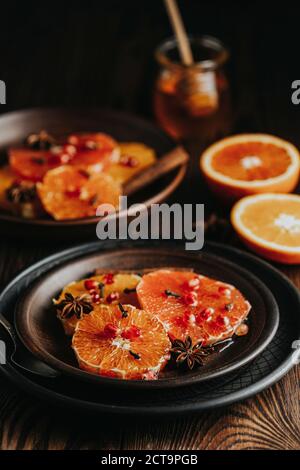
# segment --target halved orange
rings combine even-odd
[[[121,193],[121,189],[118,183],[113,180],[110,176],[103,173],[96,174],[90,177],[83,172],[69,165],[65,165],[47,172],[42,183],[38,183],[37,188],[40,197],[45,210],[57,220],[73,219],[87,217],[96,215],[96,210],[99,205],[103,203],[112,205],[117,208],[119,203],[119,197]]]
[[[250,309],[250,304],[236,288],[231,285],[191,272],[164,270],[159,270],[143,276],[142,280],[137,287],[138,298],[143,309],[156,316],[162,321],[172,340],[176,339],[185,340],[187,336],[191,337],[194,343],[202,341],[204,345],[209,345],[232,336],[248,314]]]
[[[226,138],[217,142],[204,151],[200,159],[200,166],[203,174],[211,190],[225,202],[232,202],[244,196],[259,193],[271,192],[290,193],[296,186],[299,178],[300,164],[299,152],[294,145],[277,137],[264,134],[243,134]]]
[[[137,274],[121,273],[105,273],[105,274],[89,277],[76,282],[73,282],[65,286],[58,299],[54,301],[54,305],[58,305],[66,298],[66,294],[71,294],[74,298],[78,298],[84,295],[88,296],[88,299],[93,307],[100,304],[108,304],[106,305],[118,304],[119,302],[129,304],[138,307],[139,305],[136,293],[136,287],[142,278]],[[57,306],[57,313],[58,317],[62,322],[66,335],[72,335],[79,320],[74,314],[68,318],[64,318],[60,309]]]
[[[94,311],[84,317],[78,322],[72,342],[72,346],[76,355],[80,368],[94,374],[125,379],[155,379],[165,365],[169,358],[170,342],[167,334],[161,322],[153,315],[130,305],[120,305],[109,306],[101,305],[95,307]]]
[[[135,142],[119,143],[120,153],[119,157],[114,157],[111,164],[106,171],[115,180],[122,184],[132,178],[136,174],[156,162],[156,152],[151,148],[141,143]]]
[[[300,196],[287,194],[260,194],[246,197],[237,202],[233,208],[231,214],[231,219],[233,226],[244,243],[254,251],[264,257],[281,263],[294,264],[300,263]]]

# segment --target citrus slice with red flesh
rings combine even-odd
[[[170,341],[162,324],[154,315],[129,305],[119,305],[110,306],[98,305],[89,315],[85,315],[78,323],[72,341],[72,345],[80,368],[88,372],[99,375],[117,378],[138,380],[143,379],[155,379],[163,368],[169,359]]]
[[[22,179],[23,179],[35,182],[41,181],[46,173],[50,170],[62,164],[60,159],[58,156],[54,155],[48,150],[47,151],[33,150],[25,148],[13,148],[9,150],[9,163],[14,172]]]
[[[119,158],[114,158],[112,164],[105,171],[121,184],[131,179],[136,174],[155,163],[156,157],[155,151],[151,148],[141,143],[135,142],[119,143],[120,153]]]
[[[201,170],[209,186],[216,195],[228,202],[232,202],[244,196],[258,193],[273,192],[290,193],[296,186],[299,178],[300,164],[299,153],[295,146],[288,142],[274,136],[262,134],[245,134],[226,138],[210,146],[202,155],[200,161]]]
[[[244,243],[252,250],[264,257],[281,263],[292,264],[300,264],[300,196],[293,194],[263,194],[261,195],[248,196],[242,199],[233,207],[231,214],[231,220],[234,228]]]
[[[57,220],[74,219],[95,216],[97,207],[102,204],[109,204],[117,208],[119,203],[119,197],[121,193],[121,189],[118,183],[114,181],[110,176],[102,173],[97,174],[90,177],[83,172],[69,165],[63,165],[63,166],[47,172],[42,183],[38,183],[37,187],[39,196],[46,211]]]
[[[231,337],[246,318],[251,308],[249,303],[234,286],[200,275],[191,272],[179,271],[159,270],[143,276],[142,280],[137,287],[138,298],[143,309],[156,316],[162,321],[172,340],[177,339],[185,340],[188,335],[192,338],[193,344],[202,341],[204,347]]]
[[[119,157],[119,148],[117,143],[113,138],[106,134],[102,133],[86,133],[82,134],[73,134],[68,137],[68,144],[74,147],[76,150],[72,159],[71,164],[79,168],[87,171],[91,174],[101,172],[109,167],[111,162]]]
[[[88,298],[92,306],[103,304],[112,305],[120,303],[126,303],[138,307],[139,305],[136,292],[136,287],[142,278],[138,274],[118,273],[105,273],[105,274],[94,276],[75,282],[73,282],[65,286],[58,299],[53,302],[56,306],[60,304],[66,297],[66,294],[71,294],[74,298],[78,298],[84,295],[88,296]],[[58,317],[62,322],[66,335],[72,335],[79,320],[74,314],[68,318],[64,318],[60,309],[57,306],[57,312]]]

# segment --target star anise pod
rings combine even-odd
[[[70,293],[66,293],[65,298],[61,301],[57,303],[54,301],[56,307],[60,312],[61,317],[66,319],[70,318],[75,315],[79,320],[83,314],[89,314],[93,309],[92,303],[91,303],[89,295],[85,294],[75,297]]]
[[[36,198],[36,187],[34,184],[27,182],[23,182],[21,183],[13,183],[6,191],[6,197],[8,201],[13,203],[16,204],[25,203],[34,201]]]
[[[34,133],[29,135],[25,140],[25,145],[35,150],[48,150],[56,143],[55,139],[44,130],[43,130],[38,133]]]
[[[193,345],[191,337],[187,336],[184,342],[183,340],[175,339],[172,343],[172,347],[170,351],[176,356],[176,364],[181,365],[186,364],[189,369],[193,369],[196,365],[201,366],[204,364],[204,358],[213,352],[213,348],[209,347],[203,347],[201,341]]]

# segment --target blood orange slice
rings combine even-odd
[[[123,305],[108,306],[98,305],[93,312],[85,316],[78,322],[72,343],[80,368],[84,370],[95,374],[125,379],[155,379],[165,365],[169,358],[170,342],[167,334],[161,322],[153,315],[130,305]]]
[[[17,175],[23,179],[29,180],[35,182],[41,181],[46,173],[51,169],[61,165],[61,161],[57,156],[53,155],[48,151],[40,151],[23,148],[13,148],[9,150],[9,161],[11,168],[15,171]]]
[[[179,271],[159,270],[143,276],[142,280],[137,287],[138,298],[143,309],[156,316],[162,321],[172,340],[177,339],[185,340],[187,336],[191,337],[194,343],[202,341],[205,346],[213,344],[218,341],[231,337],[249,313],[250,305],[236,288],[228,284],[190,272]]]
[[[268,192],[276,192],[287,193],[292,191],[298,182],[300,166],[299,152],[292,144],[274,136],[262,134],[246,134],[233,136],[222,140],[210,146],[201,156],[200,165],[203,173],[210,187],[215,194],[228,202],[232,202],[246,195]]]
[[[66,335],[72,335],[78,322],[78,317],[74,314],[66,318],[62,313],[62,309],[58,306],[66,299],[66,294],[71,294],[75,299],[84,296],[88,296],[88,299],[94,308],[95,305],[103,304],[112,305],[120,303],[126,303],[138,307],[139,305],[136,293],[136,287],[142,278],[138,274],[106,273],[105,274],[94,276],[75,282],[73,282],[65,286],[58,299],[53,302],[56,305],[58,317],[62,322]]]
[[[109,167],[111,161],[119,157],[119,148],[117,143],[113,138],[106,134],[102,133],[86,133],[84,134],[74,134],[68,137],[68,143],[76,148],[76,152],[72,160],[71,164],[87,171],[91,174],[100,172]]]
[[[102,173],[90,177],[76,168],[68,165],[65,165],[48,172],[45,176],[43,182],[37,185],[38,192],[45,210],[57,220],[72,219],[95,216],[97,207],[103,203],[110,204],[117,208],[119,203],[119,197],[121,189],[118,183],[114,182],[110,176]]]

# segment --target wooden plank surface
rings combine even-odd
[[[90,3],[83,7],[81,2],[55,2],[41,2],[31,8],[12,0],[7,7],[6,22],[1,27],[0,36],[1,78],[7,82],[8,105],[0,107],[0,112],[31,106],[78,105],[108,106],[131,111],[151,117],[151,89],[155,72],[152,53],[159,40],[171,34],[160,2],[123,2],[115,0]],[[25,396],[1,376],[0,381],[0,445],[2,449],[258,449],[300,449],[300,367],[295,367],[286,377],[266,391],[244,402],[219,410],[173,419],[164,419],[159,422],[110,422],[99,417],[79,418],[75,413],[66,416],[33,398]],[[297,42],[297,14],[288,7],[273,6],[271,11],[257,10],[258,4],[252,1],[251,6],[231,6],[208,2],[179,2],[191,32],[214,34],[227,42],[232,52],[232,59],[229,69],[234,95],[236,115],[235,131],[268,131],[287,138],[300,146],[300,111],[290,104],[290,82],[300,77],[293,59]],[[0,278],[1,288],[20,269],[65,246],[56,243],[52,246],[11,240],[1,240],[0,255]],[[174,198],[184,201],[191,198],[191,185],[198,189],[198,161],[194,161],[187,180]],[[293,267],[282,269],[300,289],[300,268]],[[198,191],[193,194],[193,202],[203,202],[203,195]]]

